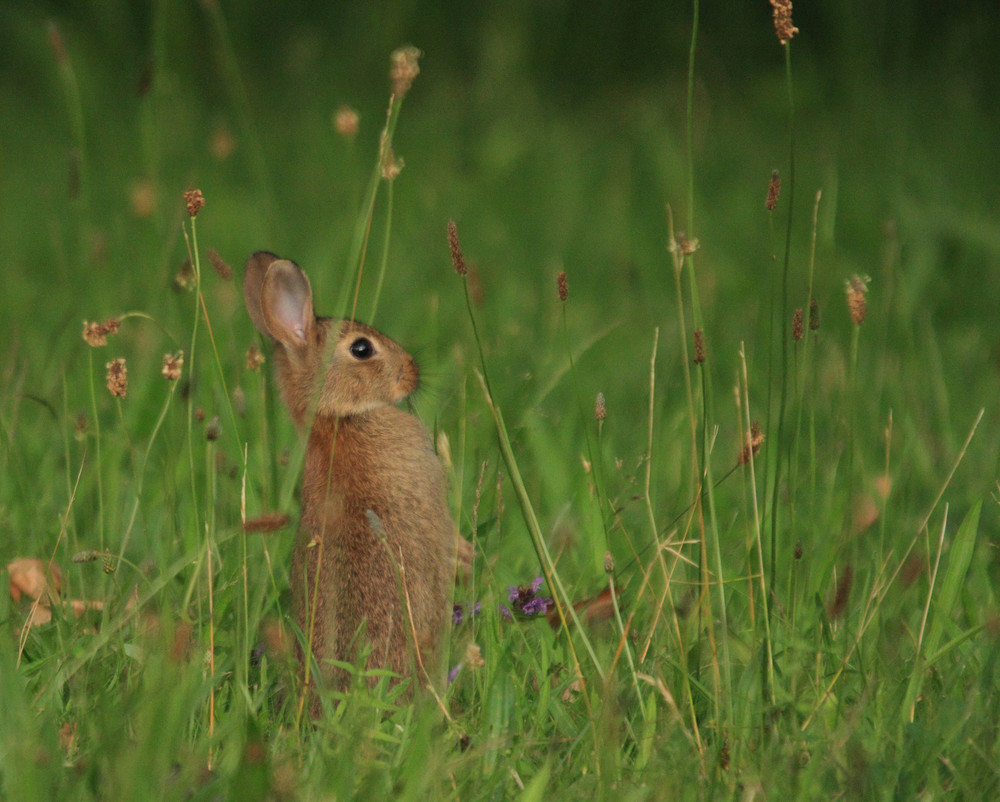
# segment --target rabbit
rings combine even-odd
[[[389,669],[401,677],[431,677],[435,650],[450,617],[450,594],[457,535],[447,504],[445,475],[424,425],[414,416],[395,407],[418,387],[420,373],[412,357],[394,341],[363,322],[315,317],[309,279],[298,265],[268,252],[256,252],[247,261],[244,282],[245,305],[256,328],[274,342],[275,371],[284,404],[300,431],[310,427],[302,477],[300,522],[291,565],[293,608],[302,638],[299,659],[316,658],[322,684],[346,690],[348,673],[333,667],[330,661],[356,662],[365,647],[370,648],[366,667]],[[319,709],[315,694],[310,705],[315,716]]]

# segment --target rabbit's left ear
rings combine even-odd
[[[260,306],[263,320],[270,335],[287,347],[299,348],[308,344],[310,331],[315,322],[311,289],[308,277],[296,264],[288,260],[275,260],[266,271],[260,293]]]
[[[267,271],[275,261],[279,261],[279,257],[272,253],[265,251],[259,251],[251,255],[246,262],[243,284],[245,304],[251,319],[256,329],[265,336],[272,337],[268,329],[261,307],[261,293]]]

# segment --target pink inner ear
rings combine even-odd
[[[314,319],[310,286],[307,277],[296,265],[285,260],[273,262],[267,272],[262,290],[262,310],[270,332],[279,341],[286,344],[303,344],[307,341],[309,329]]]

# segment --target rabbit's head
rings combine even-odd
[[[398,403],[415,390],[419,382],[418,368],[410,355],[394,341],[368,325],[352,320],[337,320],[315,317],[310,283],[307,276],[296,264],[266,252],[257,252],[248,259],[244,281],[245,302],[250,316],[257,329],[277,343],[275,357],[277,377],[284,400],[296,425],[305,425],[314,396],[316,414],[337,417],[356,415],[380,406]]]

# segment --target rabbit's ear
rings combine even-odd
[[[251,319],[256,329],[264,335],[271,336],[261,308],[261,293],[266,273],[271,264],[279,260],[279,257],[272,253],[264,251],[254,252],[248,259],[245,268],[243,285],[245,304]]]
[[[315,321],[310,283],[305,273],[294,263],[288,260],[276,259],[269,266],[264,276],[260,292],[260,307],[263,321],[269,334],[284,345],[292,347],[300,347],[308,344],[310,331]]]

